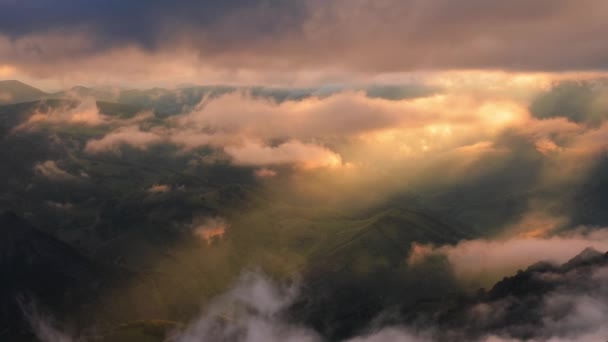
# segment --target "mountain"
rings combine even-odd
[[[5,80],[0,82],[0,104],[17,103],[37,100],[43,97],[47,94],[41,90],[28,85],[16,80]]]
[[[342,340],[355,334],[388,308],[398,305],[409,305],[414,298],[441,296],[458,288],[443,262],[430,262],[423,267],[409,267],[406,261],[410,251],[412,242],[447,244],[456,242],[469,237],[470,229],[454,224],[424,212],[396,206],[385,211],[375,214],[361,227],[337,234],[325,244],[318,248],[303,271],[303,282],[302,295],[293,305],[290,310],[294,320],[304,322],[320,332],[330,340]]]
[[[561,267],[562,272],[580,268],[588,265],[592,265],[606,261],[607,261],[608,255],[600,252],[591,247],[588,247],[585,249],[576,256],[565,263]]]
[[[608,253],[602,253],[588,247],[563,265],[556,265],[546,262],[540,262],[503,279],[487,291],[481,289],[475,294],[471,296],[460,294],[449,296],[440,296],[410,304],[401,305],[397,319],[385,322],[386,325],[400,325],[415,326],[421,330],[433,328],[435,340],[466,341],[479,341],[488,336],[499,336],[505,340],[561,340],[581,340],[574,334],[581,333],[582,326],[589,332],[601,327],[605,319],[597,316],[598,327],[592,326],[596,321],[585,316],[585,312],[605,312],[608,294],[605,290],[605,274],[608,274]]]
[[[53,314],[61,316],[68,312],[85,311],[93,294],[99,293],[103,288],[107,287],[110,280],[108,269],[97,264],[82,255],[72,247],[50,235],[39,230],[11,211],[0,214],[0,281],[0,331],[16,339],[29,335],[29,324],[22,311],[32,303],[41,308],[52,308]]]
[[[116,100],[117,96],[110,91],[102,90],[100,89],[81,86],[75,86],[67,90],[61,91],[53,93],[47,95],[46,98],[58,99],[65,98],[77,98],[92,97],[99,101],[109,101],[111,102]]]

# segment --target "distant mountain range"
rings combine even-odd
[[[11,104],[48,99],[56,99],[93,97],[99,101],[113,102],[141,107],[152,110],[161,115],[170,115],[179,113],[188,108],[196,105],[206,96],[212,97],[236,91],[244,91],[255,97],[269,98],[279,102],[290,100],[298,100],[312,96],[325,97],[348,89],[366,92],[367,96],[394,100],[424,96],[437,92],[439,90],[429,86],[407,84],[403,85],[373,85],[351,89],[340,86],[328,87],[293,88],[280,88],[257,86],[244,87],[219,85],[200,86],[196,85],[187,85],[172,89],[160,88],[138,89],[114,89],[106,87],[96,88],[81,86],[75,86],[69,89],[55,92],[46,92],[16,80],[0,81],[0,105]]]
[[[94,98],[98,101],[110,102],[135,106],[144,109],[153,110],[162,115],[176,114],[187,108],[198,104],[204,96],[212,96],[238,90],[234,87],[211,86],[207,87],[200,86],[185,88],[171,89],[156,88],[141,90],[134,89],[130,90],[113,90],[92,88],[81,86],[75,86],[67,90],[55,92],[45,92],[16,80],[0,81],[0,105],[14,104],[44,100],[71,99]]]

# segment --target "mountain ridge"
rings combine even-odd
[[[27,84],[17,80],[0,80],[0,105],[5,104],[24,102],[36,100],[47,95],[47,93],[39,89]]]

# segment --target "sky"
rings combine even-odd
[[[601,1],[585,0],[577,1],[553,0],[494,2],[476,0],[459,3],[447,0],[309,1],[245,0],[223,1],[93,1],[1,0],[0,5],[0,77],[26,80],[45,89],[57,89],[76,84],[151,87],[190,84],[268,84],[277,85],[344,84],[412,80],[438,73],[460,71],[503,71],[511,73],[604,73],[608,66],[605,17],[608,13],[608,4]]]

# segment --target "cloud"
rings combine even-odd
[[[261,169],[257,169],[254,173],[256,177],[263,178],[269,178],[277,176],[278,173],[274,170],[269,168],[259,168]]]
[[[440,95],[423,98],[395,100],[367,97],[364,92],[355,92],[346,90],[326,97],[311,97],[299,100],[289,100],[278,103],[264,98],[254,98],[246,93],[236,92],[210,98],[204,98],[198,106],[191,111],[166,119],[166,126],[144,132],[134,126],[115,130],[99,141],[91,141],[87,149],[93,153],[95,145],[101,145],[98,150],[115,148],[119,143],[144,148],[146,143],[155,144],[161,141],[175,144],[188,150],[203,146],[221,147],[239,165],[266,165],[292,163],[314,167],[336,166],[340,164],[341,154],[322,142],[334,139],[363,139],[354,144],[376,141],[398,145],[396,146],[377,146],[385,151],[373,151],[380,156],[398,149],[416,155],[447,147],[460,148],[454,153],[467,154],[469,160],[476,155],[493,151],[490,143],[485,135],[523,118],[521,106],[505,100],[500,102],[476,99],[470,95]],[[468,134],[481,131],[477,141],[472,140]],[[364,151],[371,147],[358,146]],[[106,140],[114,143],[100,144]],[[403,137],[410,141],[398,141]],[[388,160],[400,157],[395,155]],[[138,139],[145,136],[149,139]]]
[[[315,1],[288,2],[240,1],[223,4],[209,1],[146,5],[92,1],[85,6],[73,7],[69,1],[51,5],[43,2],[31,7],[17,2],[3,2],[0,17],[0,52],[10,64],[33,73],[55,75],[81,72],[68,69],[71,61],[80,70],[88,66],[92,74],[120,76],[119,70],[128,70],[127,63],[137,69],[123,76],[143,76],[138,65],[162,55],[173,55],[177,60],[186,55],[196,56],[191,61],[193,74],[199,69],[226,70],[226,77],[250,71],[268,73],[275,71],[313,72],[345,69],[353,73],[373,73],[421,70],[456,70],[485,69],[553,71],[574,70],[605,70],[607,50],[602,43],[607,32],[603,20],[608,8],[602,1],[582,0],[575,5],[568,1],[517,1],[509,6],[476,0],[463,5],[446,0],[425,1],[419,0],[385,0],[379,3],[363,1]],[[119,58],[134,51],[141,56],[139,60]],[[108,66],[94,72],[92,64]],[[154,76],[163,78],[162,70],[156,70]],[[45,63],[59,68],[44,67]]]
[[[28,119],[25,123],[17,127],[17,129],[24,129],[34,127],[41,124],[45,124],[60,125],[64,124],[75,125],[94,126],[107,123],[109,119],[100,113],[95,99],[91,97],[83,98],[69,97],[68,102],[65,102],[56,107],[42,103]]]
[[[548,155],[552,153],[559,152],[561,149],[555,142],[548,138],[542,138],[538,140],[535,143],[536,150],[545,155]]]
[[[154,132],[142,131],[137,125],[130,125],[132,126],[121,127],[98,139],[89,140],[86,144],[85,151],[89,153],[114,152],[119,152],[121,146],[126,145],[141,150],[145,150],[151,145],[161,143],[164,139]]]
[[[298,18],[304,14],[301,1],[288,4],[239,1],[228,4],[220,4],[210,1],[185,1],[180,3],[128,4],[111,4],[95,0],[82,7],[73,7],[70,2],[61,2],[51,6],[45,3],[39,3],[34,6],[23,6],[17,3],[3,2],[0,31],[12,38],[21,38],[30,34],[44,32],[73,31],[77,28],[89,34],[92,41],[91,51],[134,43],[146,49],[153,50],[161,46],[165,42],[163,36],[170,41],[183,35],[198,32],[201,37],[193,39],[223,42],[241,43],[243,36],[260,38],[259,34],[271,35],[285,33],[289,28],[286,24],[295,24]],[[26,13],[33,19],[30,25],[22,25],[21,20]],[[174,21],[175,17],[181,17],[180,21]]]
[[[150,193],[163,193],[167,192],[171,190],[171,188],[169,185],[163,184],[154,184],[149,188],[146,190]]]
[[[542,202],[537,204],[532,201],[530,202],[531,208],[526,212],[521,215],[517,221],[504,227],[502,236],[507,237],[538,238],[547,237],[561,229],[568,228],[569,221],[567,216],[564,216],[557,213],[550,213],[543,211]],[[540,208],[535,208],[535,204]]]
[[[401,104],[392,105],[388,100],[367,98],[363,93],[347,93],[322,98],[311,98],[298,101],[292,100],[278,103],[265,99],[256,99],[241,93],[223,95],[217,98],[204,99],[199,106],[192,111],[167,119],[166,126],[160,127],[144,132],[136,125],[118,128],[99,139],[92,140],[87,143],[85,150],[91,153],[118,149],[122,144],[145,150],[149,144],[172,143],[187,149],[191,149],[203,146],[221,147],[232,159],[235,165],[257,166],[283,164],[296,164],[306,169],[340,166],[341,158],[339,154],[317,143],[302,141],[313,137],[338,136],[350,136],[384,127],[390,127],[402,121],[413,121],[420,116],[413,115],[407,116],[399,110]],[[275,145],[269,145],[266,141],[284,137],[288,140]]]
[[[5,79],[12,77],[16,71],[15,67],[5,64],[4,65],[0,64],[0,77],[4,78]],[[6,93],[2,95],[11,95]]]
[[[529,270],[506,280],[504,284],[507,288],[511,280],[511,296],[497,298],[473,307],[470,320],[483,319],[483,314],[486,320],[480,327],[495,331],[495,340],[500,341],[513,339],[517,341],[523,340],[538,341],[584,341],[603,340],[608,332],[604,323],[608,315],[608,307],[606,303],[607,290],[604,284],[608,269],[605,263],[605,256],[597,252],[587,250],[568,263],[582,257],[577,266],[569,267],[566,263],[561,269]],[[515,295],[514,287],[519,282],[523,286],[542,286],[547,290]],[[497,313],[492,315],[484,315],[491,312]],[[522,280],[528,276],[528,281]]]
[[[558,264],[564,262],[588,246],[600,250],[608,250],[608,229],[599,229],[588,232],[574,232],[558,235],[543,237],[520,236],[511,238],[466,240],[454,245],[435,246],[420,244],[414,244],[408,260],[408,264],[416,264],[427,257],[435,255],[445,256],[458,277],[465,282],[482,280],[487,283],[491,283],[506,275],[511,274],[520,269],[539,261],[548,261]]]
[[[280,165],[287,164],[300,166],[305,169],[311,169],[323,167],[335,167],[341,165],[341,159],[339,155],[324,147],[310,143],[305,143],[295,140],[291,140],[276,146],[268,146],[260,142],[247,141],[241,144],[227,144],[222,148],[235,165],[248,166]],[[138,126],[129,126],[119,128],[98,139],[89,140],[85,147],[85,151],[91,153],[112,152],[116,153],[120,151],[121,146],[128,146],[145,151],[150,145],[173,142],[193,148],[195,146],[217,146],[222,139],[222,135],[218,135],[194,132],[182,134],[175,130],[142,131]],[[228,140],[239,140],[239,135],[225,139]]]
[[[69,180],[74,179],[77,177],[60,168],[55,161],[51,160],[41,162],[37,163],[34,167],[35,172],[40,175],[53,180]]]
[[[532,96],[522,97],[519,92],[536,93],[551,84],[541,76],[524,77],[501,74],[491,76],[454,74],[434,81],[442,84],[444,91],[421,97],[392,100],[370,97],[364,91],[342,90],[326,96],[311,96],[300,99],[288,99],[278,102],[270,98],[240,91],[203,98],[199,104],[177,115],[144,123],[132,122],[112,122],[116,128],[105,136],[88,142],[85,150],[91,153],[120,150],[122,145],[144,150],[154,144],[174,144],[185,153],[192,153],[200,147],[210,147],[235,165],[251,167],[271,167],[275,165],[295,165],[294,170],[334,170],[307,183],[307,179],[299,179],[298,189],[318,196],[368,199],[374,201],[405,191],[435,191],[480,177],[496,178],[495,185],[506,177],[517,183],[512,188],[537,186],[549,189],[581,182],[599,155],[607,146],[603,138],[607,125],[591,126],[561,117],[535,118],[528,109]],[[530,176],[525,179],[515,179],[515,169],[528,170]],[[465,82],[462,89],[456,85]]]
[[[415,332],[411,332],[405,327],[388,327],[372,333],[368,335],[355,337],[348,340],[347,342],[381,342],[385,341],[402,342],[432,342],[433,340],[429,337],[425,337]]]
[[[234,165],[255,166],[270,165],[293,164],[300,166],[305,169],[312,169],[322,167],[337,167],[341,165],[342,161],[340,156],[326,148],[313,144],[309,144],[296,141],[288,141],[275,147],[269,146],[265,146],[259,143],[251,142],[247,142],[242,146],[225,148],[226,153],[232,157]]]
[[[195,236],[197,236],[203,240],[209,245],[215,240],[222,239],[230,225],[224,219],[220,218],[196,218],[193,223],[193,231]]]
[[[284,197],[299,196],[344,206],[361,206],[378,204],[394,196],[417,194],[421,203],[434,208],[453,208],[456,202],[459,219],[475,226],[490,227],[497,233],[535,201],[550,214],[557,213],[567,220],[579,215],[569,202],[573,193],[586,183],[608,145],[605,138],[608,124],[589,125],[584,122],[574,122],[564,117],[537,118],[530,112],[529,106],[534,96],[520,96],[521,92],[534,94],[550,88],[551,81],[537,76],[528,77],[499,74],[487,78],[474,74],[451,76],[434,81],[442,84],[442,92],[421,97],[392,100],[369,97],[364,91],[340,90],[329,95],[289,98],[278,102],[270,97],[240,91],[204,97],[199,104],[178,114],[145,121],[112,120],[107,127],[112,130],[105,135],[88,141],[84,148],[87,153],[118,152],[125,146],[145,151],[158,144],[176,145],[176,153],[212,163],[228,163],[253,169],[268,168],[279,170],[284,177],[276,177],[272,184],[280,182]],[[307,172],[307,177],[287,177],[301,171]],[[576,218],[575,224],[597,223]]]
[[[176,333],[172,340],[179,342],[218,341],[236,340],[246,342],[277,342],[282,341],[305,342],[314,342],[321,341],[320,337],[313,331],[289,322],[284,319],[283,312],[297,294],[297,287],[282,287],[275,284],[259,273],[245,272],[239,279],[232,289],[215,299],[207,306],[205,311],[184,330]]]
[[[43,314],[37,307],[34,301],[25,301],[20,299],[18,302],[24,317],[30,325],[32,331],[36,338],[42,342],[75,342],[77,340],[57,327],[53,318],[49,315]]]
[[[264,138],[288,137],[301,139],[317,137],[353,135],[366,132],[393,127],[400,124],[429,121],[434,118],[416,111],[408,106],[407,101],[394,101],[378,98],[370,98],[362,91],[357,92],[346,90],[324,97],[309,97],[304,99],[283,101],[278,103],[267,98],[256,98],[247,93],[235,92],[211,99],[204,99],[196,109],[175,119],[179,125],[200,129],[206,128],[228,134],[236,132],[249,136]]]
[[[530,106],[530,110],[533,116],[539,118],[546,118],[563,117],[573,122],[582,123],[593,125],[598,125],[608,117],[608,103],[605,99],[608,92],[608,84],[605,79],[599,79],[597,80],[568,80],[554,84],[551,88],[544,92],[537,95],[533,100]]]

